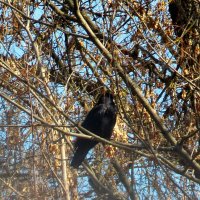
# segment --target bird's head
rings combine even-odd
[[[113,103],[113,95],[111,93],[107,92],[105,92],[105,93],[100,95],[99,99],[97,104],[106,104]]]

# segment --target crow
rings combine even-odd
[[[95,134],[101,137],[106,139],[110,139],[116,122],[116,114],[117,110],[115,104],[113,100],[113,96],[111,93],[107,92],[105,94],[101,95],[98,101],[94,107],[90,110],[82,124],[81,123],[82,127]],[[85,158],[90,149],[92,149],[98,142],[87,139],[81,138],[77,138],[74,144],[74,146],[75,152],[71,162],[71,166],[75,168],[78,168],[81,164]]]

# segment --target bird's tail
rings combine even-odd
[[[84,150],[79,148],[75,151],[74,156],[75,157],[73,157],[70,165],[74,168],[78,168],[81,164],[85,158],[88,152],[88,150]]]

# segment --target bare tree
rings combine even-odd
[[[58,0],[50,1],[40,0],[18,1],[0,1],[0,102],[0,198],[31,199],[146,199],[198,199],[200,178],[200,137],[199,133],[200,125],[200,39],[199,35],[200,5],[198,0],[151,1],[147,0],[119,0],[99,1]],[[80,124],[97,99],[99,94],[106,90],[110,90],[115,95],[115,102],[118,108],[118,116],[112,139],[108,141],[82,128]],[[76,136],[101,141],[88,156],[83,165],[77,171],[69,166],[73,150],[73,141]]]

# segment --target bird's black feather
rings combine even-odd
[[[82,124],[82,127],[99,136],[106,139],[110,139],[114,127],[116,122],[116,107],[113,101],[113,97],[111,93],[107,93],[105,94],[100,96],[99,100],[97,103],[91,110],[86,117]],[[77,139],[74,145],[75,149],[74,157],[73,158],[71,162],[71,166],[75,168],[78,168],[85,158],[90,149],[91,149],[99,142],[81,138],[77,138]]]

